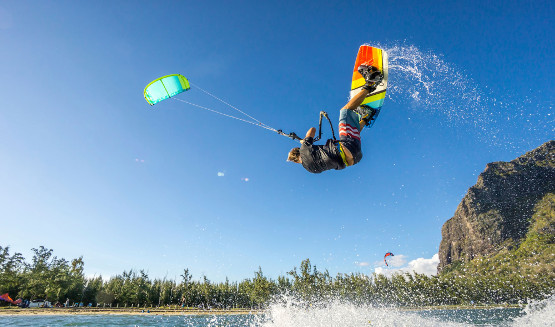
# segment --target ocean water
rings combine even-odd
[[[530,304],[522,309],[509,308],[434,310],[404,310],[392,308],[377,308],[369,306],[354,305],[346,303],[332,302],[316,307],[312,307],[290,300],[270,306],[264,313],[256,315],[246,315],[194,316],[188,315],[166,316],[149,314],[133,315],[83,315],[61,316],[0,316],[0,325],[5,326],[158,326],[166,327],[175,326],[200,327],[234,327],[238,326],[257,327],[313,327],[328,326],[332,327],[409,326],[427,327],[436,326],[495,326],[518,327],[555,326],[555,295],[546,300]]]

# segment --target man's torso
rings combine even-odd
[[[334,169],[338,170],[346,168],[346,166],[336,145],[332,139],[328,140],[325,145],[313,145],[313,138],[309,137],[302,141],[300,152],[303,167],[308,171],[312,173],[320,173],[327,170]]]

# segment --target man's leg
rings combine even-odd
[[[354,96],[342,109],[345,109],[354,110],[362,104],[364,100],[370,93],[369,91],[365,89],[361,89],[361,91]]]
[[[364,65],[358,67],[358,72],[365,78],[366,84],[361,88],[360,92],[355,95],[342,109],[352,110],[356,110],[360,106],[361,106],[365,99],[370,93],[374,91],[383,78],[383,75],[376,67]],[[363,127],[367,125],[369,120],[373,115],[373,113],[369,113],[364,116],[366,117],[361,117],[359,124],[360,126],[359,131],[362,131]]]
[[[365,89],[361,89],[361,91],[354,96],[342,109],[354,110],[358,108],[362,103],[364,100],[370,93],[369,91]],[[363,131],[362,130],[366,125],[366,121],[362,119],[359,122],[359,131]]]

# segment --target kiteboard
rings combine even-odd
[[[376,89],[365,98],[362,104],[370,107],[376,110],[376,112],[370,124],[372,126],[379,113],[384,102],[387,88],[388,72],[388,57],[386,51],[378,48],[367,45],[361,45],[358,52],[354,67],[350,94],[350,98],[359,93],[362,87],[365,83],[363,76],[358,71],[358,67],[363,64],[376,67],[383,72],[383,79]]]

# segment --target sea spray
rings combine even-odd
[[[410,108],[420,110],[424,109],[444,114],[449,121],[456,121],[466,119],[483,114],[485,109],[481,104],[483,95],[474,84],[470,78],[465,75],[453,65],[446,62],[442,57],[430,51],[424,52],[413,45],[397,45],[390,47],[385,47],[389,57],[389,81],[388,96],[390,100],[400,103],[410,104]]]
[[[533,301],[527,305],[523,311],[525,314],[522,316],[515,319],[512,326],[515,327],[520,327],[529,326],[533,327],[540,326],[555,326],[555,293],[550,297],[541,301]]]
[[[552,326],[555,319],[555,295],[543,301],[531,303],[523,309],[494,308],[488,309],[481,308],[412,310],[404,308],[388,306],[376,306],[349,302],[332,297],[325,300],[312,302],[290,295],[282,295],[272,302],[262,314],[256,316],[250,327],[307,327],[332,326],[337,327],[406,326],[419,326],[423,327],[440,326],[488,326],[527,327]]]
[[[394,307],[383,307],[354,303],[336,298],[330,298],[312,303],[290,295],[286,295],[281,297],[267,308],[264,314],[259,316],[258,321],[251,326],[272,327],[306,327],[329,326],[339,327],[404,326],[465,326],[460,324],[443,321],[433,318],[424,318],[413,312],[402,311]]]
[[[417,113],[423,117],[433,116],[448,126],[461,130],[472,128],[472,133],[481,141],[491,146],[500,146],[517,149],[528,149],[552,138],[555,133],[555,115],[551,98],[540,100],[541,92],[536,92],[532,87],[522,87],[520,93],[495,94],[489,86],[474,79],[464,70],[449,62],[441,54],[437,54],[430,50],[422,50],[414,45],[398,43],[377,45],[387,51],[389,58],[388,101],[400,104],[412,114]]]

